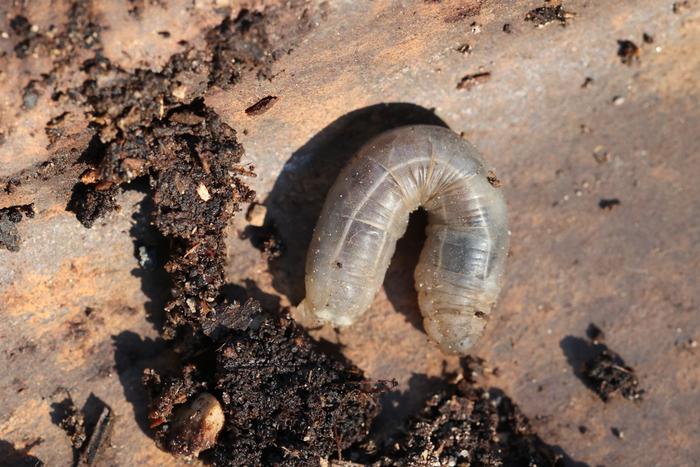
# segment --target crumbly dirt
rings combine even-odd
[[[373,465],[380,466],[415,466],[456,465],[493,466],[564,466],[564,455],[556,453],[555,449],[543,442],[535,432],[528,419],[511,399],[498,389],[479,387],[474,376],[483,373],[484,361],[477,358],[468,357],[463,360],[463,375],[459,375],[456,383],[429,398],[423,410],[411,421],[404,437],[389,449],[382,459]]]
[[[80,88],[65,92],[88,105],[97,137],[82,159],[89,165],[76,186],[68,207],[86,227],[116,208],[115,196],[122,186],[142,176],[149,177],[156,208],[153,223],[170,242],[170,260],[165,267],[174,280],[173,297],[166,307],[167,321],[164,332],[166,337],[173,337],[182,326],[198,327],[198,320],[215,308],[224,280],[224,228],[241,203],[253,199],[254,193],[247,188],[240,177],[250,175],[251,170],[239,164],[243,151],[237,141],[235,132],[204,104],[203,95],[210,86],[228,87],[235,84],[244,72],[256,70],[260,78],[270,78],[270,63],[286,48],[275,48],[268,39],[267,24],[288,13],[295,6],[269,10],[268,15],[243,9],[236,18],[228,17],[206,34],[207,50],[191,48],[173,56],[159,73],[141,68],[129,74],[98,54],[83,66],[89,77]],[[266,99],[249,113],[256,114],[268,109],[277,98]],[[305,14],[296,28],[308,28],[311,20]],[[304,2],[293,2],[302,7]]]
[[[22,221],[24,217],[33,218],[35,214],[33,204],[28,204],[8,207],[0,209],[0,249],[4,248],[15,253],[20,250],[21,240],[21,236],[17,227],[17,224]]]
[[[379,410],[378,395],[387,386],[383,383],[371,384],[363,376],[361,371],[346,361],[335,359],[320,351],[307,334],[287,317],[272,316],[262,312],[258,303],[250,299],[244,306],[230,305],[216,311],[202,324],[208,345],[207,361],[215,360],[215,367],[200,372],[202,356],[195,357],[180,377],[164,380],[150,370],[146,375],[145,381],[155,395],[151,419],[158,428],[157,439],[160,445],[171,451],[178,452],[182,441],[192,435],[182,435],[183,439],[171,436],[168,421],[175,406],[185,402],[205,389],[217,396],[226,416],[226,423],[215,448],[203,454],[205,460],[216,465],[307,465],[330,456],[334,456],[366,437],[372,420]]]
[[[61,403],[55,404],[56,415],[59,419],[58,423],[61,429],[65,431],[69,438],[72,446],[74,450],[80,450],[83,446],[87,439],[84,416],[76,406],[69,394]]]
[[[641,388],[634,369],[626,365],[622,357],[602,343],[594,344],[599,353],[586,363],[584,373],[592,388],[600,397],[603,401],[608,402],[618,394],[627,399],[634,401],[641,401],[645,391]]]

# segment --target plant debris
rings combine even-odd
[[[469,74],[464,76],[457,85],[457,89],[462,90],[466,90],[468,91],[481,84],[487,81],[491,78],[491,72],[477,72],[479,73]]]
[[[78,451],[82,448],[87,438],[84,415],[78,410],[69,394],[69,396],[60,404],[63,411],[59,424],[60,428],[66,432],[71,442],[72,447]]]
[[[245,114],[252,116],[260,115],[266,112],[275,104],[279,97],[276,96],[268,95],[249,107],[245,109]]]
[[[552,22],[558,21],[562,27],[567,26],[567,21],[575,16],[575,14],[564,10],[562,5],[561,4],[554,6],[550,6],[546,5],[541,7],[536,8],[528,12],[525,17],[525,21],[531,21],[535,26],[540,28]]]

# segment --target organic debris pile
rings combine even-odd
[[[605,337],[603,331],[591,323],[588,330],[588,334],[593,343],[595,355],[585,363],[584,375],[593,390],[606,402],[617,394],[629,400],[638,401],[642,400],[644,391],[640,386],[634,369],[626,365],[622,357],[610,349],[604,342]]]
[[[162,378],[151,371],[146,374],[145,381],[155,396],[151,415],[152,425],[157,426],[157,438],[160,445],[168,450],[185,455],[200,451],[197,440],[202,439],[200,423],[186,429],[170,422],[175,404],[182,404],[205,391],[216,395],[221,403],[226,421],[214,449],[203,454],[205,459],[217,465],[306,465],[341,452],[367,435],[371,421],[379,411],[378,394],[386,387],[384,383],[371,383],[364,378],[361,371],[348,362],[335,359],[318,350],[308,335],[287,317],[271,316],[263,312],[255,301],[250,300],[243,306],[231,305],[203,323],[203,343],[208,353],[190,359],[183,374],[174,378]]]
[[[484,365],[482,359],[468,357],[464,360],[465,374],[446,390],[431,397],[422,411],[410,424],[404,438],[393,447],[378,464],[382,466],[404,465],[408,466],[457,465],[499,466],[507,465],[554,466],[564,465],[564,455],[556,453],[554,449],[543,442],[535,432],[528,419],[513,402],[501,390],[479,387],[474,377]]]

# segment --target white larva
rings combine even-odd
[[[399,128],[381,134],[366,144],[342,171],[329,192],[313,235],[307,256],[305,282],[307,296],[298,308],[300,316],[329,322],[337,326],[350,325],[368,308],[382,284],[398,239],[405,233],[410,213],[422,206],[428,213],[427,238],[414,274],[419,304],[426,332],[445,352],[464,354],[481,334],[500,290],[509,240],[505,202],[500,191],[487,180],[487,173],[476,149],[449,129],[437,126],[419,125]]]

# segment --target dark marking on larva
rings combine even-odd
[[[269,110],[276,102],[279,98],[276,96],[268,95],[249,107],[244,110],[247,115],[254,116],[262,114]]]
[[[405,233],[410,213],[422,206],[428,214],[427,238],[414,274],[419,303],[426,332],[445,352],[464,354],[481,334],[500,290],[508,249],[508,235],[505,200],[488,175],[475,148],[449,129],[427,125],[401,127],[381,134],[366,144],[341,172],[328,194],[308,250],[305,276],[306,298],[298,307],[299,317],[329,322],[336,326],[350,325],[369,307],[382,284],[398,239]]]

